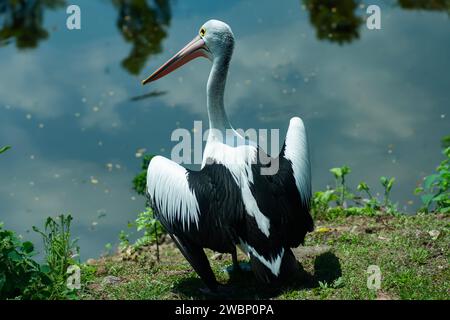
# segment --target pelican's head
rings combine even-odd
[[[142,81],[143,85],[163,77],[190,61],[198,57],[205,57],[212,61],[216,59],[228,59],[231,57],[234,46],[234,37],[230,27],[224,22],[217,20],[209,20],[198,30],[198,35],[175,55],[151,75],[146,79]]]

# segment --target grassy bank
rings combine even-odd
[[[336,217],[331,220],[317,220],[316,231],[307,236],[305,246],[297,249],[295,253],[302,267],[289,286],[278,289],[269,288],[256,282],[251,273],[245,272],[229,275],[222,270],[231,264],[231,256],[208,252],[213,269],[220,282],[226,285],[231,290],[225,298],[237,298],[260,299],[264,298],[285,299],[449,299],[450,293],[449,251],[450,243],[449,227],[450,215],[391,216],[384,213],[370,217],[364,216]],[[160,262],[156,261],[155,246],[143,247],[136,251],[129,249],[117,254],[96,260],[91,260],[82,268],[83,286],[78,296],[82,299],[210,299],[216,296],[201,294],[202,282],[172,243],[166,241],[160,247]],[[370,265],[378,265],[381,271],[381,286],[379,290],[367,288],[367,281],[369,274],[367,270]],[[240,260],[247,260],[241,253]]]
[[[450,136],[443,138],[443,160],[432,174],[424,178],[414,191],[423,204],[415,216],[402,213],[390,195],[395,182],[395,177],[380,177],[380,186],[371,187],[362,180],[356,187],[348,186],[346,180],[351,171],[348,165],[330,169],[335,185],[314,193],[311,203],[311,212],[316,223],[316,230],[307,236],[305,246],[295,249],[295,254],[301,265],[287,286],[279,288],[268,287],[256,282],[251,272],[227,273],[223,270],[231,264],[231,256],[207,252],[218,280],[226,287],[228,293],[219,297],[202,293],[203,284],[173,243],[167,240],[164,230],[149,208],[138,214],[137,219],[126,226],[130,229],[120,233],[119,251],[115,254],[82,263],[78,260],[80,249],[72,238],[70,228],[71,216],[49,217],[41,228],[33,227],[43,238],[45,262],[39,264],[35,259],[34,244],[21,238],[18,234],[0,224],[0,299],[209,299],[213,298],[280,299],[450,299],[449,249],[450,245]],[[143,158],[142,171],[133,181],[133,189],[142,196],[146,187],[146,169],[151,156]],[[142,236],[132,242],[128,233],[132,228]],[[104,247],[110,252],[113,245],[109,243]],[[245,262],[248,258],[241,253],[240,260]],[[0,148],[0,153],[7,151],[9,147]]]

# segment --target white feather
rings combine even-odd
[[[255,249],[245,242],[240,239],[241,243],[241,248],[248,254],[252,253],[251,254],[255,257],[264,265],[271,270],[272,273],[276,276],[278,276],[280,272],[280,268],[282,260],[282,258],[284,254],[284,248],[282,248],[280,253],[275,258],[268,260],[258,253]]]
[[[224,165],[229,170],[240,189],[244,205],[247,213],[251,216],[255,218],[258,227],[268,238],[270,234],[270,221],[260,210],[256,201],[250,189],[250,183],[253,183],[253,176],[251,166],[252,163],[256,163],[257,149],[254,145],[240,145],[236,147],[233,147],[210,138],[205,148],[202,167],[203,168],[205,166],[208,159],[212,159],[216,162]]]
[[[290,121],[290,123],[285,141],[285,158],[291,161],[297,188],[303,201],[308,202],[311,197],[311,173],[307,139],[306,132],[303,122],[299,117],[293,117]]]
[[[172,224],[181,223],[184,230],[189,229],[193,222],[198,229],[199,215],[199,206],[195,194],[190,190],[187,178],[188,173],[185,168],[170,160],[161,156],[155,156],[150,163],[147,172],[147,186],[149,194],[159,209],[161,215],[164,215],[167,220]]]

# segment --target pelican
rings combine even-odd
[[[309,212],[311,195],[311,177],[307,138],[304,124],[299,117],[292,117],[280,154],[271,160],[278,161],[278,170],[273,174],[261,174],[265,166],[260,159],[264,152],[255,142],[249,141],[235,130],[230,123],[224,108],[224,93],[227,75],[235,43],[233,33],[226,23],[216,20],[209,20],[200,29],[197,36],[169,60],[141,83],[147,84],[163,77],[197,57],[205,57],[211,61],[212,65],[207,84],[207,108],[209,120],[209,132],[203,155],[201,169],[197,171],[189,170],[162,156],[155,156],[149,164],[147,174],[147,197],[155,214],[189,263],[211,291],[217,291],[219,286],[204,251],[204,247],[219,252],[232,254],[233,265],[237,265],[236,246],[249,256],[252,271],[259,280],[269,284],[276,283],[290,274],[298,266],[291,249],[303,244],[306,233],[313,231],[314,223]]]

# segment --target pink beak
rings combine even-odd
[[[158,69],[151,75],[146,79],[142,81],[143,85],[154,81],[163,77],[177,69],[185,64],[190,61],[198,57],[203,57],[210,58],[210,52],[206,45],[204,40],[199,36],[197,36],[189,43],[169,60]]]

